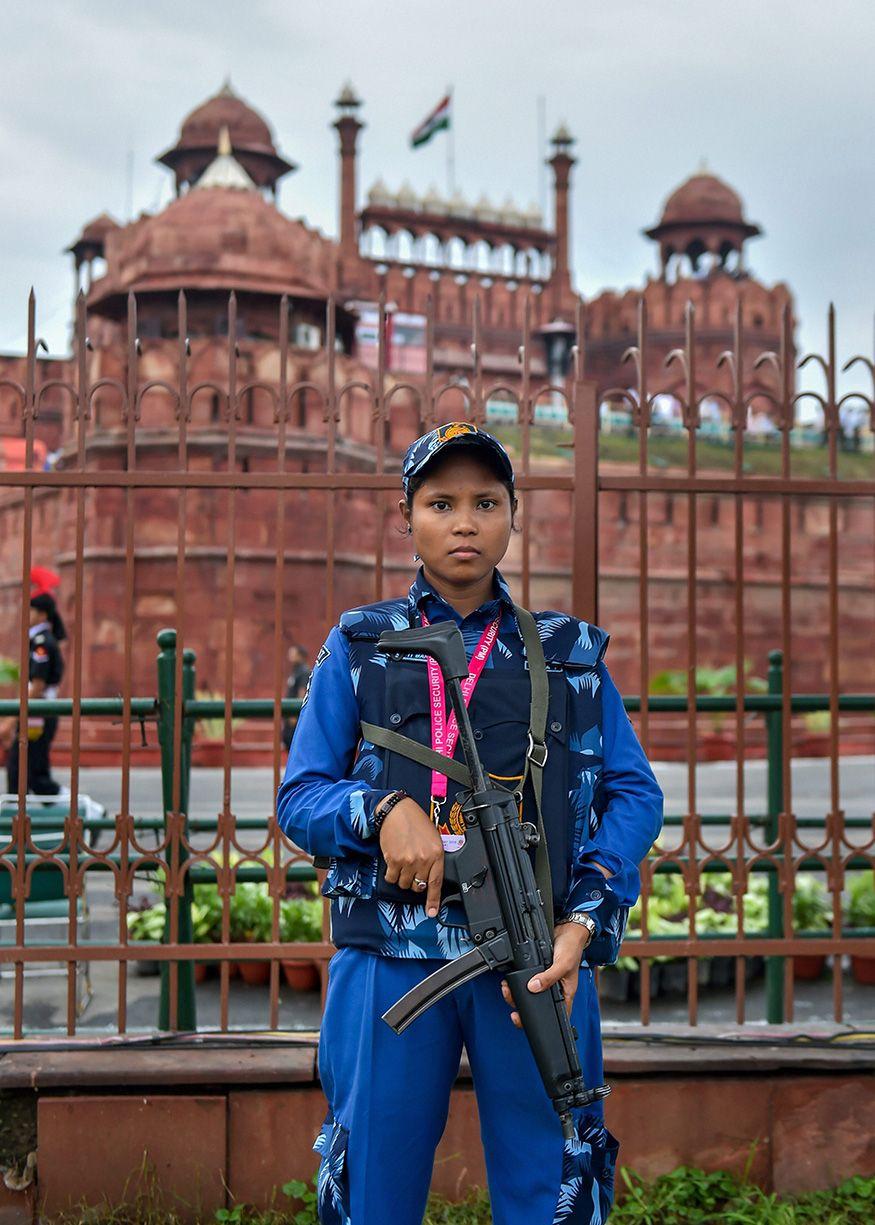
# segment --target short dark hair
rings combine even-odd
[[[517,497],[513,483],[506,476],[498,460],[484,450],[477,448],[476,459],[483,464],[508,492],[512,512],[517,506]],[[452,454],[437,454],[434,460],[430,462],[419,472],[409,480],[406,495],[407,508],[412,509],[414,496],[422,485],[442,463],[446,462],[450,459]]]

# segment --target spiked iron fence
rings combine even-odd
[[[338,306],[328,301],[321,353],[305,356],[289,341],[290,302],[281,300],[273,339],[246,336],[233,294],[227,309],[227,340],[204,340],[190,329],[187,298],[179,295],[174,337],[152,342],[138,336],[138,303],[128,299],[126,320],[90,320],[79,298],[72,356],[61,378],[44,378],[33,296],[28,307],[28,353],[0,379],[0,421],[24,442],[24,468],[0,472],[0,538],[7,564],[6,609],[16,624],[20,680],[0,705],[0,716],[69,718],[71,797],[52,846],[34,836],[39,822],[26,795],[28,737],[19,742],[19,795],[0,831],[0,879],[9,934],[0,947],[0,964],[12,970],[12,1037],[25,1036],[26,970],[59,960],[67,965],[67,1034],[77,1033],[76,965],[85,961],[118,963],[118,1033],[127,1032],[127,970],[132,960],[156,959],[166,966],[159,1024],[165,1028],[195,1028],[191,907],[193,883],[215,880],[222,903],[221,941],[209,950],[221,968],[220,1028],[228,1029],[229,964],[242,957],[270,962],[267,1027],[279,1025],[280,900],[290,878],[313,875],[307,859],[280,833],[272,813],[246,823],[234,814],[234,719],[258,720],[271,754],[274,792],[281,776],[280,723],[297,706],[283,699],[287,600],[302,586],[313,639],[319,639],[348,603],[378,600],[405,588],[411,575],[389,519],[403,444],[436,422],[464,415],[482,424],[496,401],[513,408],[523,522],[508,574],[524,605],[548,585],[560,607],[596,621],[606,580],[598,546],[605,500],[619,496],[637,508],[635,597],[625,596],[624,613],[636,627],[635,663],[622,684],[646,749],[658,720],[675,712],[686,717],[687,801],[666,823],[681,839],[660,847],[644,866],[641,928],[623,946],[641,965],[640,1017],[649,1022],[652,958],[666,955],[686,960],[688,1019],[699,1019],[698,962],[719,955],[735,958],[735,1020],[746,1021],[746,963],[768,957],[769,1020],[793,1019],[793,958],[812,952],[832,955],[834,1014],[842,1018],[842,956],[875,954],[871,931],[842,926],[846,873],[873,866],[873,817],[846,817],[840,792],[841,717],[872,714],[875,697],[840,675],[841,566],[840,506],[875,516],[875,474],[843,471],[840,415],[849,398],[864,406],[875,430],[875,393],[839,393],[834,314],[829,311],[827,355],[806,355],[798,365],[820,367],[824,391],[797,390],[791,317],[784,315],[780,345],[747,367],[744,307],[740,301],[716,369],[703,372],[693,309],[688,307],[682,343],[666,352],[661,369],[682,410],[686,462],[654,464],[653,404],[667,387],[653,375],[656,344],[641,304],[637,336],[625,355],[634,385],[601,387],[588,371],[585,310],[580,308],[566,376],[546,382],[528,309],[524,315],[517,372],[489,381],[489,338],[474,300],[469,354],[439,355],[429,317],[423,372],[398,378],[390,368],[383,301],[375,366],[368,370],[338,335]],[[698,505],[719,497],[731,508],[730,561],[723,577],[737,678],[745,675],[751,628],[745,601],[745,517],[752,502],[768,499],[779,508],[770,561],[780,599],[779,634],[770,662],[768,692],[708,696],[697,692],[700,551]],[[672,611],[686,691],[673,696],[652,695],[652,507],[669,495],[687,507],[681,573],[685,600]],[[818,642],[828,683],[825,694],[794,691],[794,508],[806,502],[826,508],[822,573],[827,608]],[[67,698],[28,697],[28,596],[31,565],[53,559],[70,579]],[[829,804],[815,819],[794,815],[793,720],[816,709],[828,712]],[[81,766],[89,725],[118,719],[119,806],[104,823],[80,816]],[[734,794],[720,814],[699,812],[700,715],[724,713],[736,732]],[[210,822],[189,818],[193,728],[205,716],[222,718],[222,806]],[[128,939],[127,912],[136,878],[158,868],[168,901],[165,941],[156,948]],[[130,781],[138,728],[156,722],[163,766],[159,819],[132,812]],[[265,880],[273,905],[271,939],[259,945],[231,941],[230,898],[242,879]],[[695,910],[708,870],[729,870],[739,932],[718,938],[696,935]],[[115,941],[88,942],[79,933],[86,872],[110,873],[119,921]],[[816,937],[793,932],[794,875],[804,867],[822,874],[832,901],[832,926]],[[686,935],[667,939],[648,931],[655,873],[681,873],[688,903]],[[824,420],[823,475],[794,473],[790,433],[803,398],[816,399]],[[40,872],[60,872],[66,937],[55,945],[35,942],[27,929]],[[599,465],[599,411],[604,400],[626,403],[634,430],[626,463]],[[764,812],[753,813],[745,789],[745,732],[752,718],[765,720],[769,784]],[[779,433],[776,473],[750,472],[746,437],[748,408],[765,403]],[[268,608],[258,629],[269,666],[240,680],[240,640],[249,628],[238,571],[245,566],[247,599],[254,591]],[[165,620],[154,683],[154,626],[140,614],[143,574],[161,546]],[[733,443],[722,467],[702,458],[701,404],[718,401],[731,426]],[[42,409],[61,401],[64,445],[48,471],[34,467]],[[754,872],[768,873],[768,930],[745,933],[743,898]],[[113,645],[98,687],[96,605],[111,586],[117,609]],[[222,675],[221,699],[208,702],[195,695],[195,660],[208,651]],[[547,505],[564,553],[546,568],[544,528],[529,507]],[[568,424],[559,429],[536,424],[536,407],[562,405]],[[96,575],[107,520],[113,521],[113,571]],[[197,532],[209,523],[213,587],[197,586],[208,548]],[[324,966],[332,951],[327,940],[295,947]],[[858,355],[843,364],[875,381],[873,360]],[[306,525],[314,548],[289,551]],[[99,850],[90,835],[104,824],[110,843]],[[864,595],[872,601],[875,579],[871,556]],[[262,533],[260,554],[250,546],[254,523]],[[159,832],[157,847],[144,845],[149,828]],[[158,500],[158,519],[139,514]]]

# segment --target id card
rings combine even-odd
[[[441,836],[444,851],[457,851],[465,844],[465,824],[460,803],[455,802],[451,805],[448,816],[445,815],[446,799],[431,796],[431,817]]]

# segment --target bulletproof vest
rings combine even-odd
[[[610,638],[603,630],[563,614],[547,612],[534,615],[545,656],[549,693],[545,735],[547,758],[543,774],[542,811],[548,850],[555,913],[562,913],[571,856],[590,833],[587,814],[570,811],[579,781],[569,779],[571,763],[580,761],[579,753],[593,752],[601,760],[601,692],[593,676]],[[432,743],[425,661],[394,659],[376,651],[376,642],[384,630],[406,628],[410,625],[407,601],[395,600],[354,610],[342,615],[339,627],[349,640],[350,665],[362,722],[395,731],[429,748]],[[483,670],[468,708],[481,761],[494,781],[516,792],[524,775],[529,731],[531,684],[527,665],[506,667],[499,662]],[[369,759],[367,774],[374,788],[404,788],[428,813],[431,787],[431,770],[398,753],[380,749],[364,740],[358,754]],[[421,895],[387,883],[383,878],[384,864],[378,859],[376,878],[361,893],[396,902],[421,905]],[[521,819],[535,821],[534,792],[529,778],[520,800]],[[446,801],[451,827],[459,810],[460,785],[450,778]],[[590,742],[590,750],[578,743],[570,753],[569,734],[574,728]],[[569,707],[573,701],[576,708],[573,722]],[[462,760],[461,748],[457,745],[455,759]]]

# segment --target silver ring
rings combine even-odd
[[[421,878],[414,877],[414,882],[415,887],[421,890],[428,888],[428,881],[420,879]]]

